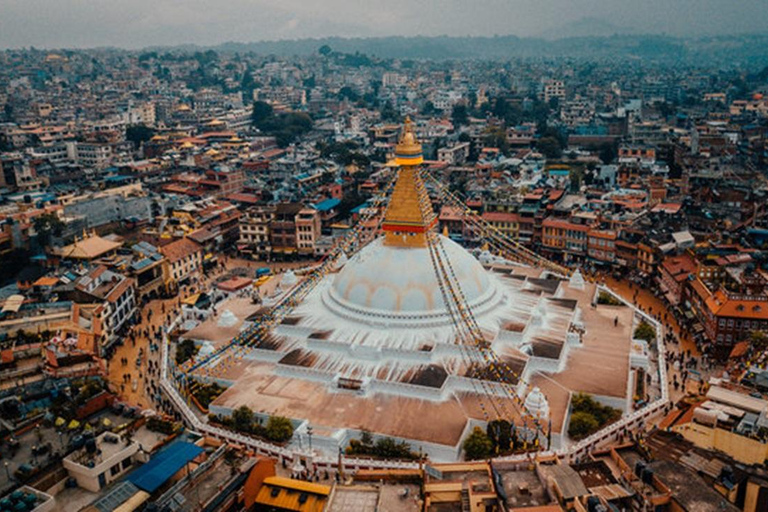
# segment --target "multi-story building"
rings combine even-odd
[[[131,276],[135,279],[138,297],[140,299],[147,297],[155,297],[167,290],[168,283],[167,268],[164,256],[160,252],[156,247],[146,242],[140,242],[132,247],[135,256],[129,266],[128,270]]]
[[[593,121],[595,114],[595,103],[588,100],[582,99],[575,99],[566,102],[562,105],[560,113],[561,121],[567,126],[572,128],[581,125],[588,125]]]
[[[565,85],[562,80],[549,80],[544,83],[543,90],[543,97],[544,101],[548,103],[554,98],[556,98],[560,100],[564,100],[566,96]]]
[[[611,265],[615,263],[616,259],[616,248],[617,232],[612,230],[601,230],[593,229],[588,231],[587,254],[590,260],[600,265]]]
[[[696,274],[698,265],[695,259],[686,252],[680,255],[668,256],[663,259],[659,268],[659,285],[667,300],[671,305],[676,306],[681,302],[689,277]]]
[[[170,243],[162,247],[159,251],[166,257],[168,268],[168,273],[173,285],[178,286],[186,283],[202,269],[202,249],[200,245],[189,238],[185,237]]]
[[[588,225],[578,224],[565,220],[551,218],[547,218],[542,221],[542,246],[544,251],[556,256],[560,256],[564,261],[579,260],[587,254],[588,233],[590,229]]]
[[[300,211],[304,208],[302,204],[298,203],[281,203],[276,205],[270,233],[272,250],[273,254],[283,254],[288,255],[295,254],[297,246],[296,236],[297,232],[296,225],[296,218]]]
[[[750,337],[753,332],[759,332],[768,333],[768,295],[762,294],[750,294],[734,293],[722,288],[712,291],[699,278],[691,281],[690,301],[693,311],[701,327],[694,326],[694,332],[702,331],[713,346],[713,353],[721,358],[728,355],[733,345]]]
[[[251,254],[255,257],[267,257],[271,252],[271,225],[275,215],[275,207],[268,205],[266,206],[258,206],[252,207],[246,210],[239,220],[239,234],[238,249],[242,252]]]
[[[121,330],[136,312],[136,302],[135,283],[133,279],[113,271],[102,265],[97,267],[93,270],[75,281],[75,296],[89,303],[101,303],[100,307],[95,311],[100,318],[104,337],[103,344],[106,348],[117,340]]]
[[[469,156],[470,143],[466,142],[464,143],[460,143],[453,146],[438,149],[437,155],[439,161],[452,165],[461,165],[465,163]]]
[[[485,221],[500,234],[507,238],[517,240],[518,238],[520,226],[518,214],[514,213],[497,211],[493,212],[487,211],[483,213],[482,218]]]
[[[317,210],[310,208],[304,208],[298,212],[295,220],[296,228],[296,241],[298,253],[302,255],[311,255],[314,253],[315,245],[321,234],[321,221],[320,214]]]

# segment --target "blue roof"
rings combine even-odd
[[[362,209],[367,208],[370,206],[369,202],[367,201],[352,209],[350,213],[355,214],[359,213]]]
[[[127,479],[137,487],[149,493],[152,493],[180,470],[189,462],[203,452],[203,449],[191,443],[185,442],[176,442],[161,451],[142,466],[137,469],[129,475]]]
[[[319,211],[327,211],[339,205],[341,201],[338,199],[328,199],[314,205],[314,208]]]
[[[105,181],[110,181],[114,182],[121,181],[126,181],[132,179],[132,176],[128,175],[112,175],[114,176],[110,176],[104,177]]]

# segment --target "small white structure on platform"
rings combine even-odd
[[[583,290],[585,286],[585,281],[583,276],[578,268],[571,276],[569,282],[569,288],[579,290]]]
[[[538,387],[534,387],[528,394],[524,403],[526,408],[530,414],[540,420],[544,420],[545,421],[549,419],[549,405],[545,396]]]
[[[237,324],[238,320],[237,316],[230,310],[226,309],[222,314],[217,323],[218,327],[231,327]]]
[[[197,357],[202,358],[206,358],[214,353],[215,349],[212,343],[208,341],[204,341],[200,347],[198,352]]]
[[[280,284],[282,288],[287,290],[297,284],[298,278],[293,270],[289,270],[284,273],[281,279]]]

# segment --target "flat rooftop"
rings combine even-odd
[[[500,473],[502,479],[502,483],[507,499],[506,503],[508,508],[519,508],[546,505],[550,502],[547,496],[544,486],[534,471],[522,470],[501,470]]]
[[[419,512],[421,508],[418,503],[420,490],[418,485],[410,484],[367,484],[337,485],[334,491],[333,498],[327,509],[328,512]]]

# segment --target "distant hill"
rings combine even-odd
[[[209,47],[223,53],[249,53],[283,55],[307,55],[315,53],[321,46],[328,45],[336,52],[353,53],[358,52],[382,58],[423,59],[492,59],[565,57],[594,60],[632,60],[641,59],[648,62],[685,63],[701,65],[719,65],[726,66],[744,64],[768,66],[768,34],[680,38],[662,35],[613,34],[601,36],[575,36],[556,39],[536,38],[521,38],[514,36],[470,37],[422,37],[330,38],[269,41],[242,43],[231,42]],[[602,21],[586,19],[572,27],[573,33],[577,34]],[[187,50],[202,49],[194,46],[186,45],[176,48]],[[603,30],[612,30],[612,24],[602,24]]]
[[[639,34],[638,30],[632,27],[616,25],[602,18],[586,17],[540,33],[539,37],[550,40],[573,38],[594,37],[605,37],[617,35]]]

